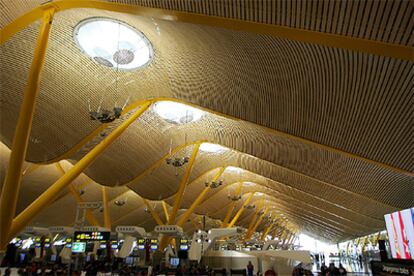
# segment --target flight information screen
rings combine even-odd
[[[80,231],[76,231],[74,235],[74,240],[81,241],[106,241],[110,239],[110,232],[98,232]]]

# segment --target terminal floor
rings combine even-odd
[[[334,263],[336,267],[339,267],[340,262],[347,271],[347,276],[370,275],[372,275],[370,267],[369,262],[362,262],[362,264],[357,260],[349,258],[331,258],[326,260],[325,264],[329,267],[329,263]],[[317,274],[320,270],[320,263],[315,263],[312,268],[314,275],[318,275]]]

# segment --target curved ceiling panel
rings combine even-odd
[[[283,212],[288,216],[292,227],[301,226],[304,231],[315,232],[328,239],[337,240],[364,234],[383,228],[383,215],[397,209],[414,206],[414,164],[411,131],[414,115],[413,77],[414,63],[410,61],[245,32],[90,9],[74,9],[57,13],[54,18],[26,160],[36,163],[52,163],[66,158],[75,164],[133,112],[146,99],[185,102],[200,108],[204,114],[199,121],[181,125],[174,125],[160,118],[152,107],[130,126],[85,172],[74,184],[76,190],[85,192],[83,200],[100,199],[101,186],[85,183],[89,177],[100,184],[110,186],[110,207],[114,224],[137,224],[152,230],[155,224],[143,204],[141,196],[155,200],[165,199],[171,206],[188,164],[178,168],[167,165],[164,159],[172,152],[172,158],[189,157],[197,142],[211,142],[226,148],[220,153],[199,152],[193,167],[181,208],[187,208],[222,166],[227,168],[220,178],[225,184],[208,192],[207,199],[197,208],[196,213],[223,220],[228,204],[227,193],[235,193],[238,182],[247,181],[256,183],[242,189],[244,195],[236,207],[240,208],[247,192],[256,192],[251,204],[259,204],[264,200],[274,216]],[[414,22],[411,18],[414,7],[411,1],[232,1],[191,1],[125,0],[119,2],[270,24],[346,36],[350,40],[358,38],[409,46],[414,44],[411,32]],[[133,71],[121,71],[109,69],[94,62],[80,51],[73,39],[74,29],[80,21],[92,17],[116,18],[136,28],[147,36],[154,48],[154,61],[145,68]],[[40,23],[34,22],[1,45],[0,140],[10,148]],[[30,173],[31,187],[23,180],[24,194],[18,205],[19,212],[63,173],[54,165],[46,165]],[[1,28],[40,3],[22,0],[9,2],[0,0]],[[108,125],[102,125],[89,119],[88,107],[107,109],[124,104],[128,99],[130,105],[122,118]],[[65,206],[66,215],[72,219],[76,204],[63,190],[52,206]],[[35,223],[58,224],[56,217],[58,208],[50,208],[35,218]],[[237,224],[247,227],[256,210],[252,209],[243,213]],[[161,217],[163,210],[160,202],[151,202]],[[229,170],[228,166],[243,168],[242,174]],[[115,204],[116,198],[126,201],[122,207]],[[63,172],[72,165],[62,161]],[[219,220],[210,220],[211,225],[219,224]],[[190,220],[185,227],[196,227]],[[0,148],[3,161],[5,148]],[[264,230],[265,223],[258,228]]]

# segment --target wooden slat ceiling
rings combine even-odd
[[[305,231],[318,233],[322,237],[337,240],[372,232],[383,228],[383,214],[414,206],[414,152],[412,144],[412,130],[414,114],[414,99],[413,62],[250,33],[89,9],[76,9],[57,13],[54,19],[28,151],[27,160],[36,163],[51,163],[64,159],[76,162],[104,137],[99,135],[87,144],[79,143],[101,125],[88,119],[87,101],[97,106],[102,97],[107,107],[130,98],[131,103],[150,98],[174,98],[200,107],[207,112],[200,121],[177,127],[164,121],[150,109],[138,120],[84,172],[97,183],[134,191],[144,197],[154,200],[166,199],[170,204],[181,180],[182,170],[176,171],[163,163],[151,174],[141,175],[148,167],[168,153],[171,140],[174,147],[190,142],[205,140],[229,148],[223,153],[214,155],[201,152],[197,158],[184,199],[183,208],[188,208],[206,180],[212,176],[208,171],[223,166],[235,166],[243,169],[243,180],[257,183],[254,189],[265,192],[276,209],[283,210]],[[408,46],[413,46],[413,1],[148,1],[114,1],[122,3],[147,6],[284,26]],[[142,31],[154,46],[155,56],[152,63],[143,70],[117,72],[95,64],[77,48],[73,40],[73,29],[79,21],[90,17],[107,17],[119,19]],[[0,139],[6,146],[10,147],[40,22],[35,22],[1,45]],[[222,177],[225,184],[196,211],[200,214],[208,214],[226,201],[227,189],[240,180],[240,175],[225,171]],[[38,5],[37,1],[1,1],[1,27]],[[143,216],[141,203],[125,218],[114,208],[118,222],[131,222]],[[23,209],[34,195],[46,189],[39,179],[33,187],[37,192],[27,195],[19,205]],[[177,152],[176,156],[191,155],[193,144]],[[59,175],[55,172],[44,177],[45,183],[51,183]],[[110,125],[103,133],[108,133],[120,123],[122,119]],[[47,211],[39,221],[45,222],[52,217]],[[224,216],[211,216],[220,220]],[[119,85],[113,85],[117,77]]]

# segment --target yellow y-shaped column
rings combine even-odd
[[[238,219],[244,211],[245,207],[247,206],[254,194],[255,193],[250,193],[248,197],[243,204],[232,220],[228,225],[227,227],[229,228],[233,227],[235,223],[236,223]]]
[[[4,250],[9,240],[8,237],[16,209],[22,175],[22,168],[24,160],[26,156],[28,141],[31,130],[36,100],[40,85],[41,74],[44,64],[50,30],[55,9],[51,8],[44,11],[42,23],[39,32],[32,62],[28,77],[27,85],[25,90],[14,135],[11,153],[8,166],[8,170],[4,181],[0,199],[0,250]]]
[[[102,141],[90,151],[58,180],[53,184],[41,195],[14,219],[12,225],[10,232],[6,240],[6,242],[20,232],[30,221],[33,218],[47,206],[48,206],[59,193],[77,177],[114,141],[127,129],[130,124],[132,124],[151,104],[151,100],[145,103],[133,114],[114,130]]]
[[[159,216],[152,207],[147,200],[143,198],[143,200],[145,204],[150,212],[150,213],[154,219],[157,223],[158,225],[162,225],[164,224]]]
[[[221,225],[222,229],[224,227],[227,227],[229,221],[235,207],[236,203],[235,201],[232,201],[230,204],[229,208]],[[236,196],[240,195],[240,192],[242,187],[242,183],[241,182],[235,194]]]
[[[188,163],[185,173],[182,180],[178,191],[175,197],[175,199],[173,207],[169,216],[168,224],[172,225],[173,224],[175,223],[176,216],[179,208],[181,204],[182,198],[190,176],[192,168],[199,150],[200,145],[198,142],[194,147],[193,152]],[[168,245],[170,239],[166,236],[163,236],[159,244],[159,250],[163,252],[164,248]]]

